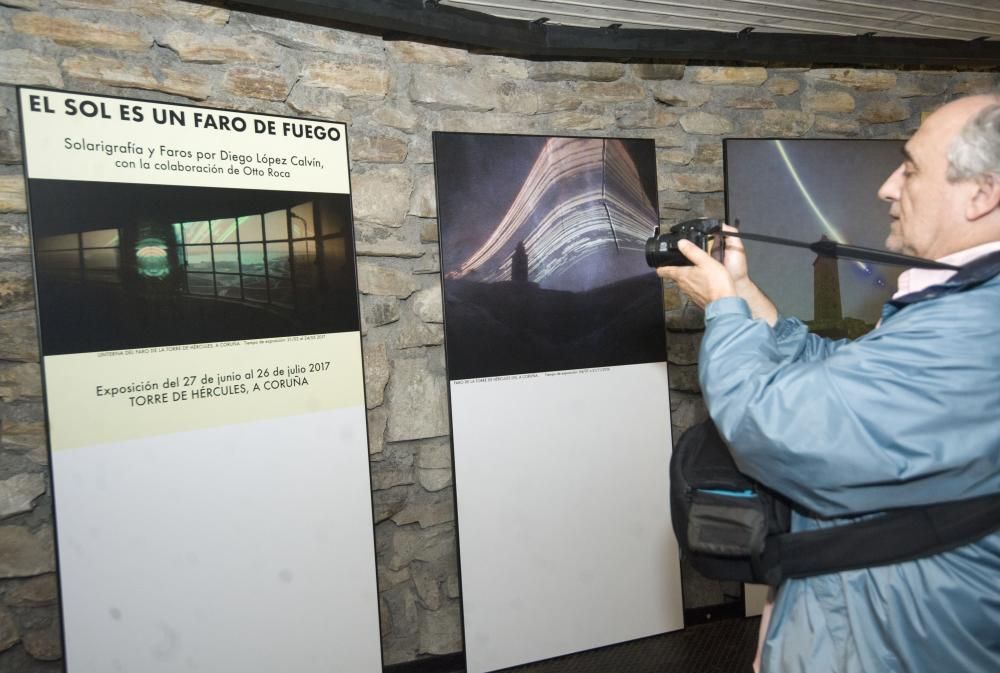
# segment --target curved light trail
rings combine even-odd
[[[834,241],[841,244],[848,244],[847,240],[837,227],[826,217],[815,201],[799,175],[781,140],[775,138],[773,142],[779,153],[788,171],[805,201],[814,213],[829,238]],[[875,283],[880,286],[884,286],[885,282],[880,275],[876,274],[874,268],[864,262],[854,261],[855,266],[865,275],[872,276]]]
[[[511,258],[518,243],[523,242],[528,258],[528,279],[540,283],[556,278],[595,254],[603,252],[641,251],[657,220],[656,209],[645,192],[639,171],[623,143],[617,140],[573,138],[552,138],[545,143],[514,200],[487,239],[447,276],[456,280],[474,273],[476,280],[488,282],[512,279]]]
[[[833,223],[828,220],[815,202],[801,178],[787,153],[781,140],[776,140],[773,141],[778,151],[790,174],[803,197],[820,222],[829,237],[837,243],[846,244],[846,239]]]

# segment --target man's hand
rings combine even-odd
[[[724,265],[733,280],[738,293],[741,287],[750,283],[746,253],[742,240],[736,237],[725,237]],[[723,230],[729,232],[739,232],[736,228],[727,224],[722,224]]]
[[[727,237],[723,265],[688,240],[678,241],[678,250],[696,266],[661,267],[656,271],[661,277],[674,280],[680,289],[702,308],[713,301],[726,296],[738,296],[747,301],[754,318],[764,320],[773,327],[778,318],[777,308],[749,278],[747,260],[743,243],[738,237]],[[723,225],[724,231],[739,231],[728,225]]]
[[[708,304],[720,298],[738,295],[732,272],[694,244],[683,239],[678,242],[678,250],[695,266],[665,266],[657,269],[657,274],[664,278],[672,280],[677,284],[680,290],[699,306],[703,308]],[[747,280],[745,255],[733,255],[732,267],[738,274],[742,268],[742,277]],[[727,265],[730,256],[727,251]]]

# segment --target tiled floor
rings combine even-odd
[[[692,627],[680,631],[519,667],[507,669],[503,673],[750,673],[759,623],[759,618],[739,619],[724,620]]]
[[[759,618],[730,618],[690,627],[684,630],[530,664],[506,669],[501,673],[749,673],[756,645]],[[464,673],[464,656],[460,652],[386,667],[386,673]]]

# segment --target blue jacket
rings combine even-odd
[[[699,372],[707,406],[743,472],[793,500],[812,515],[795,515],[793,531],[842,524],[847,518],[887,509],[1000,493],[1000,276],[965,283],[952,281],[886,305],[881,326],[855,341],[831,341],[811,334],[797,319],[781,318],[773,328],[752,318],[744,300],[733,297],[712,302],[706,309],[706,330],[701,349]],[[1000,532],[958,549],[916,561],[784,582],[777,593],[761,662],[764,673],[1000,673]]]

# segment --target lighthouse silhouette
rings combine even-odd
[[[818,323],[829,324],[837,323],[843,320],[838,261],[833,257],[818,256],[814,262],[814,311],[813,320]],[[830,240],[824,235],[821,240],[825,241]]]

